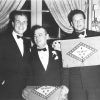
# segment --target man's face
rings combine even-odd
[[[23,36],[23,34],[27,29],[27,17],[23,15],[17,15],[16,17],[15,15],[15,20],[16,21],[12,22],[13,28],[14,26],[14,31],[22,36]]]
[[[47,40],[48,36],[45,30],[46,29],[40,28],[38,29],[36,29],[34,35],[34,40],[38,48],[44,48],[47,43]]]
[[[85,28],[85,20],[82,14],[77,14],[73,16],[72,23],[71,23],[76,32],[80,32],[84,30]]]

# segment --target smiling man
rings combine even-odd
[[[77,10],[73,10],[69,13],[68,18],[69,22],[73,29],[73,33],[69,36],[71,37],[67,37],[70,39],[75,38],[81,38],[88,37],[97,36],[100,34],[98,32],[92,31],[87,29],[86,26],[86,17],[84,12],[80,10],[76,9]]]
[[[86,65],[88,66],[83,67],[85,66],[81,66],[75,67],[69,68],[69,100],[99,100],[100,98],[100,76],[99,78],[100,74],[100,65],[89,65],[91,66]],[[78,38],[82,39],[83,38],[96,36],[100,36],[100,33],[86,29],[86,18],[84,12],[80,10],[76,9],[77,10],[73,10],[69,13],[68,18],[70,24],[73,28],[73,32],[70,37],[67,38],[72,39],[78,39]],[[93,62],[92,60],[91,62]]]
[[[21,96],[23,88],[25,87],[25,82],[28,74],[27,73],[29,66],[28,60],[29,56],[29,49],[30,43],[26,38],[25,40],[22,38],[24,34],[27,29],[28,21],[28,19],[24,12],[18,11],[12,11],[10,15],[10,19],[12,26],[12,31],[5,34],[0,40],[0,71],[1,71],[0,76],[1,74],[3,84],[1,83],[3,88],[0,94],[0,100],[21,100],[22,98]]]

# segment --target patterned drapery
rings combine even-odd
[[[11,11],[16,10],[14,9],[20,10],[23,5],[24,4],[26,0],[0,0],[0,29],[4,28],[8,23],[9,21],[9,15]]]
[[[59,26],[64,32],[71,33],[73,30],[68,21],[68,18],[67,17],[70,11],[74,9],[79,9],[85,12],[86,15],[87,5],[88,7],[87,2],[87,0],[45,0],[45,2],[47,5],[50,11],[56,22]]]

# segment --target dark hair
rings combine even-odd
[[[40,25],[34,25],[33,27],[32,25],[31,32],[31,36],[33,43],[35,43],[34,40],[34,34],[37,29],[43,28],[45,31],[47,35],[47,31],[46,28]]]
[[[68,20],[71,25],[72,19],[73,21],[73,16],[77,14],[82,14],[84,19],[86,19],[86,17],[83,11],[82,10],[74,9],[76,10],[71,10],[71,11],[68,15]]]
[[[22,16],[23,14],[28,20],[27,14],[26,16],[25,12],[17,10],[15,10],[11,12],[9,16],[10,21],[13,22],[14,22],[15,18],[15,16],[20,15]]]
[[[17,10],[14,10],[10,13],[9,18],[9,22],[7,26],[7,30],[11,32],[13,31],[14,27],[12,26],[12,22],[16,21],[15,20],[15,16],[20,15],[22,16],[23,15],[26,17],[28,22],[29,22],[28,17],[26,13],[26,12],[21,11]],[[28,23],[28,25],[29,25],[29,24]]]
[[[32,36],[34,36],[35,30],[42,28],[46,31],[47,34],[47,32],[46,28],[40,25],[34,25],[33,27],[32,25],[31,32]]]

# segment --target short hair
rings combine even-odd
[[[42,28],[45,30],[45,31],[47,35],[47,31],[46,28],[40,25],[34,25],[33,27],[32,25],[31,31],[31,35],[34,36],[35,30]]]
[[[34,34],[36,30],[43,28],[44,29],[46,34],[47,34],[47,32],[46,28],[40,25],[36,25],[32,26],[30,31],[31,35],[31,40],[32,38],[33,43],[35,43],[34,40]]]
[[[13,22],[14,22],[15,18],[17,15],[22,15],[20,16],[24,15],[28,20],[28,17],[25,12],[17,10],[15,10],[11,12],[9,16],[10,21]]]
[[[86,17],[83,11],[82,10],[74,9],[76,10],[71,10],[69,14],[68,15],[68,20],[71,25],[72,19],[73,21],[73,16],[77,14],[82,14],[84,19],[86,19]]]

